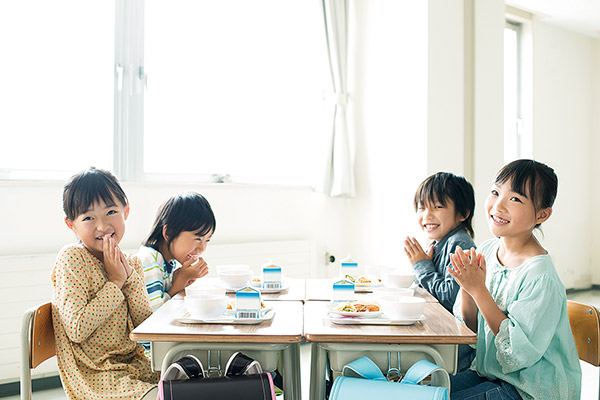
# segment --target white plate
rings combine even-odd
[[[424,315],[421,315],[418,319],[393,320],[389,318],[383,314],[376,318],[372,318],[366,319],[362,318],[344,317],[328,314],[325,319],[335,324],[346,325],[360,325],[364,324],[371,325],[412,325],[420,321],[424,321],[426,319]]]
[[[282,281],[281,286],[280,288],[264,288],[260,287],[261,283],[262,282],[251,282],[251,286],[256,289],[263,293],[267,294],[272,293],[279,293],[282,291],[289,289],[289,285],[286,281]]]
[[[335,314],[342,317],[352,317],[358,319],[370,319],[378,317],[382,314],[382,311],[353,312],[341,311],[329,310],[330,314]]]
[[[215,319],[211,319],[207,320],[192,318],[186,311],[183,316],[176,318],[179,322],[183,323],[192,324],[245,324],[252,325],[256,324],[273,319],[275,311],[271,309],[265,312],[261,312],[261,316],[256,319],[243,319],[235,318],[232,313],[225,313],[219,317]]]

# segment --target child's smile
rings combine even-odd
[[[525,195],[514,192],[511,187],[511,181],[500,184],[494,184],[486,201],[485,205],[489,226],[492,233],[497,236],[530,235],[531,231],[536,223],[536,213],[535,208],[531,200]]]
[[[445,237],[450,232],[461,224],[465,219],[457,213],[454,203],[450,200],[446,200],[447,205],[443,205],[437,201],[431,204],[423,205],[424,204],[419,205],[417,212],[417,219],[421,228],[429,240],[439,241]]]
[[[494,215],[490,215],[491,218],[496,224],[503,225],[510,223],[511,222],[507,220]]]
[[[101,200],[92,205],[87,211],[80,215],[71,222],[71,227],[80,239],[84,246],[95,256],[102,261],[103,259],[103,242],[109,237],[113,239],[116,245],[120,242],[124,235],[125,229],[125,219],[128,217],[129,205],[122,205],[117,201],[113,204],[107,205]]]

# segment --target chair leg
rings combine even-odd
[[[34,312],[32,310],[28,310],[23,316],[20,334],[21,369],[20,378],[20,400],[29,400],[32,398],[31,383],[30,354],[30,330]]]

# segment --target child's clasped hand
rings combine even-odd
[[[455,253],[451,255],[451,261],[452,267],[448,266],[447,268],[449,273],[460,285],[463,289],[473,296],[479,291],[483,290],[486,291],[485,281],[486,271],[485,257],[473,248],[469,250],[464,251],[458,246]]]
[[[427,253],[425,252],[419,243],[414,237],[412,238],[407,236],[404,242],[404,250],[411,264],[414,264],[420,261],[425,260],[432,260],[434,251],[433,252],[434,245],[433,243],[429,245]]]
[[[105,270],[108,276],[108,280],[116,284],[120,288],[122,287],[127,279],[132,274],[132,269],[129,265],[124,255],[110,234],[108,234],[103,237],[103,253]]]
[[[209,273],[208,263],[201,257],[192,257],[182,264],[181,268],[176,269],[173,273],[173,288],[175,293],[181,290],[195,282],[195,280],[205,276]]]

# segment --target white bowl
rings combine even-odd
[[[227,305],[228,297],[224,295],[206,294],[197,294],[193,296],[186,296],[184,299],[185,305],[192,318],[201,319],[214,319],[219,317],[225,312]]]
[[[220,265],[216,266],[216,270],[218,274],[223,271],[238,271],[242,270],[244,271],[248,271],[250,270],[250,266],[246,264],[226,264],[224,265]]]
[[[405,296],[412,297],[414,294],[414,289],[406,288],[384,287],[373,287],[372,290],[373,296],[378,299],[384,296],[397,296],[395,297]]]
[[[380,274],[381,270],[385,268],[385,267],[373,265],[365,265],[365,275],[369,276],[369,277],[377,279],[380,278]]]
[[[186,297],[189,296],[194,296],[206,294],[221,295],[225,295],[227,290],[221,285],[215,285],[197,284],[193,284],[185,288]]]
[[[425,299],[418,297],[400,296],[386,295],[379,298],[379,300],[384,314],[393,320],[405,320],[418,319],[423,313],[425,307],[426,301]]]
[[[247,270],[225,270],[218,273],[219,278],[223,283],[226,288],[233,289],[237,290],[250,285],[251,280],[254,272]]]
[[[381,272],[381,277],[383,285],[387,287],[404,288],[408,288],[414,282],[415,273],[404,270],[387,270]]]

